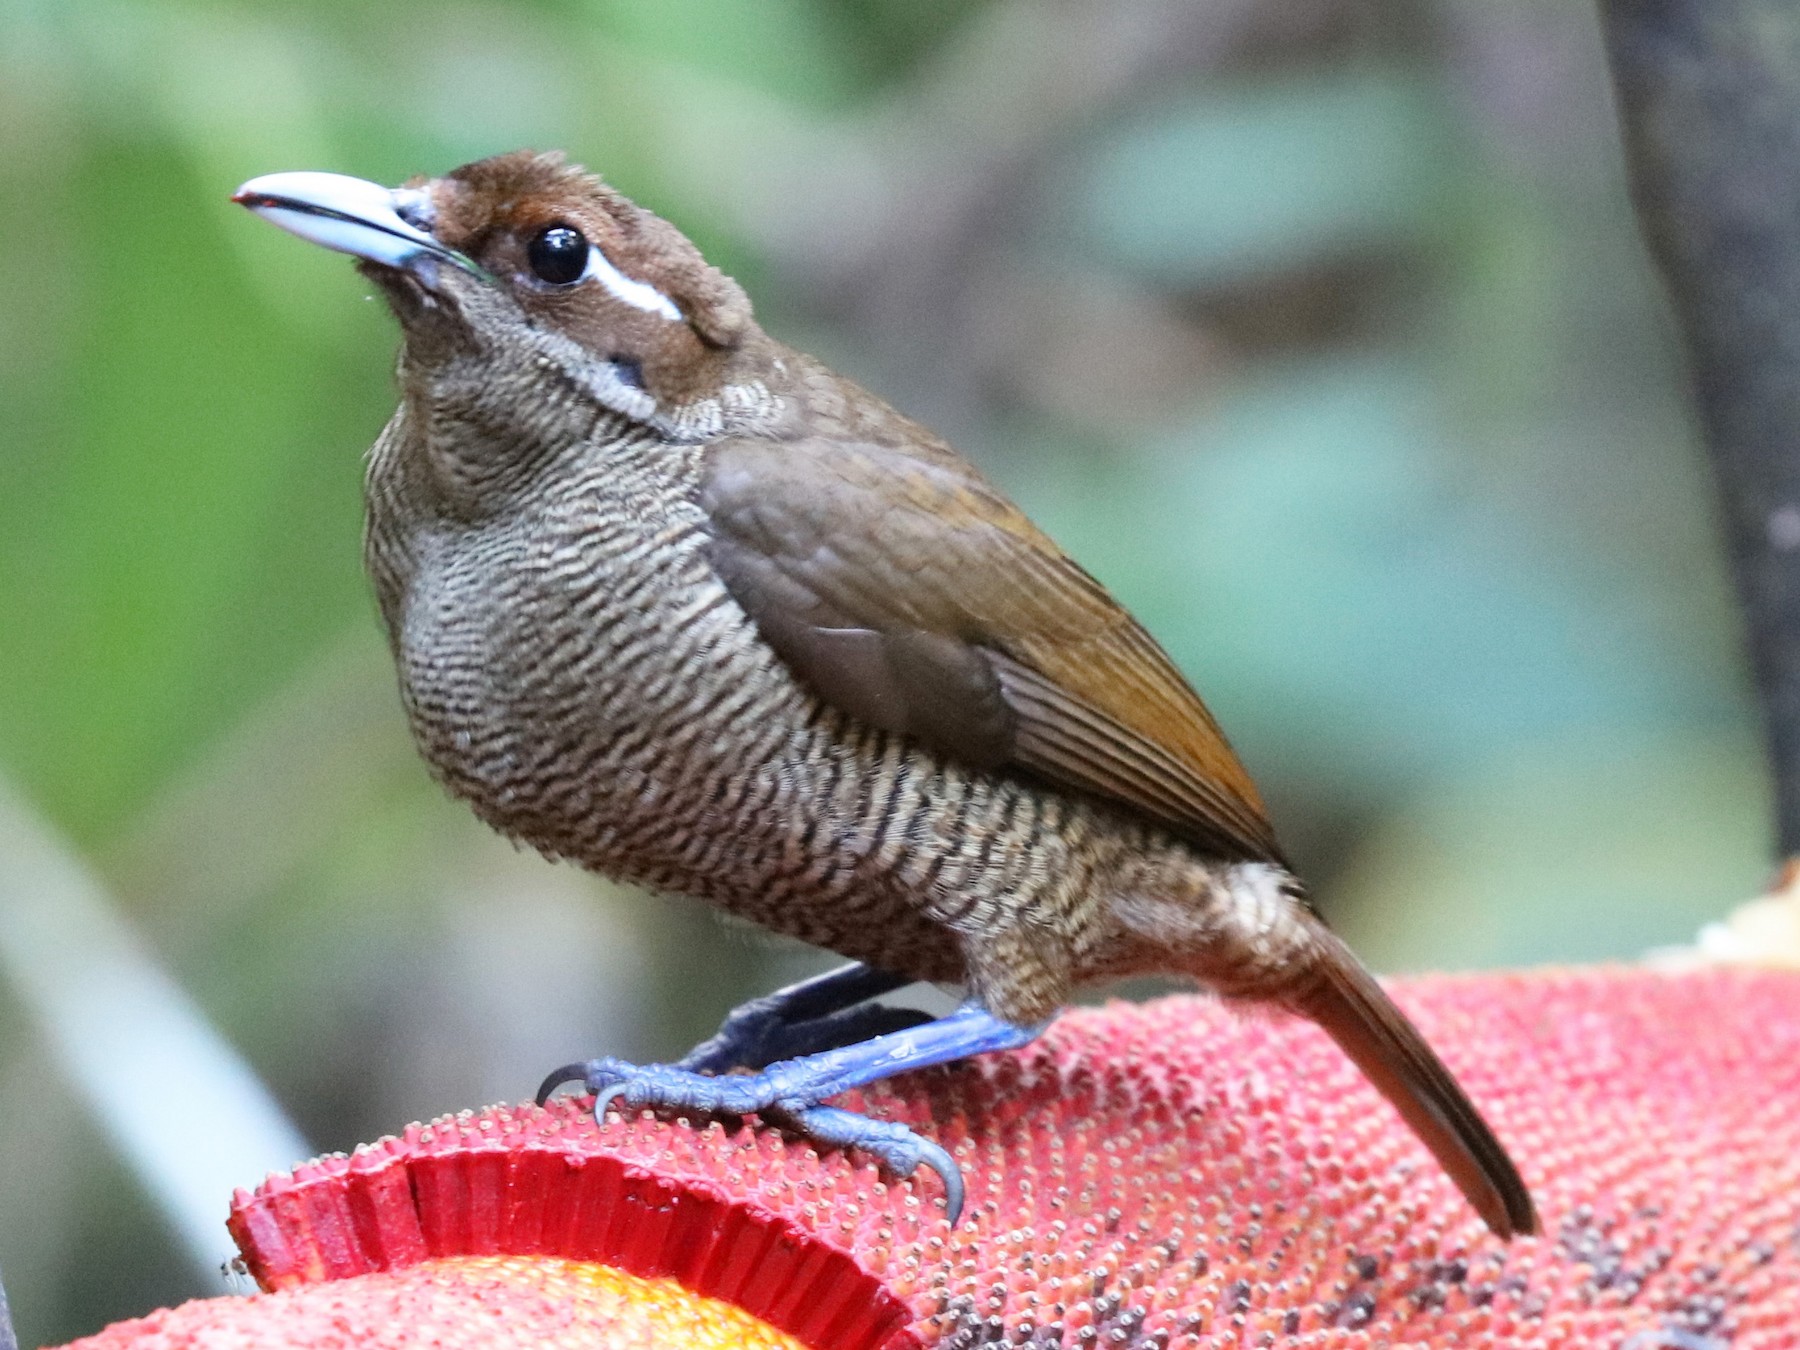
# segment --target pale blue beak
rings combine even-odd
[[[333,173],[301,171],[264,175],[245,182],[231,199],[288,232],[328,248],[400,270],[421,257],[441,258],[483,281],[493,281],[492,276],[467,257],[441,244],[422,225],[429,225],[429,199],[423,189],[389,189],[368,181]]]

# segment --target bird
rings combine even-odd
[[[1531,1193],[1504,1147],[1438,1055],[1316,909],[1279,846],[1256,786],[1197,693],[1143,626],[944,438],[759,326],[747,295],[676,228],[560,154],[519,150],[392,188],[335,173],[285,172],[250,179],[232,199],[302,238],[351,255],[399,320],[398,405],[367,459],[365,555],[415,741],[436,777],[493,828],[548,855],[659,892],[683,894],[850,959],[851,964],[744,1004],[679,1062],[641,1065],[605,1056],[557,1070],[539,1094],[578,1080],[608,1106],[758,1116],[824,1146],[863,1150],[896,1175],[936,1171],[955,1224],[965,1183],[949,1151],[912,1128],[827,1104],[836,1094],[903,1071],[1028,1044],[1082,988],[1130,976],[1181,976],[1244,1008],[1284,1010],[1316,1022],[1399,1113],[1495,1235],[1538,1232]],[[962,1002],[941,1018],[876,1000],[919,980],[961,990]]]

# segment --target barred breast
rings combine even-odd
[[[490,521],[410,523],[387,512],[379,448],[370,478],[370,558],[394,644],[406,708],[421,750],[441,780],[497,829],[545,852],[654,889],[694,895],[784,934],[921,979],[968,983],[996,1012],[1032,1020],[1067,1000],[1071,984],[1111,963],[1105,898],[1124,871],[1174,847],[1155,832],[1082,800],[996,774],[973,773],[908,740],[853,723],[801,687],[720,582],[707,560],[705,518],[692,499],[698,450],[621,436],[590,446],[577,471],[544,476],[545,494]]]

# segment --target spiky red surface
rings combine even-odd
[[[1619,968],[1398,982],[1395,991],[1495,1125],[1533,1187],[1547,1232],[1506,1246],[1492,1239],[1395,1115],[1313,1027],[1289,1020],[1242,1017],[1205,1000],[1182,998],[1069,1013],[1030,1048],[916,1076],[865,1094],[870,1110],[920,1125],[954,1151],[970,1183],[969,1215],[955,1231],[944,1224],[935,1180],[890,1184],[852,1155],[826,1155],[767,1131],[643,1119],[596,1128],[578,1103],[494,1110],[420,1126],[351,1157],[315,1162],[236,1199],[231,1226],[264,1285],[280,1289],[467,1252],[537,1253],[603,1261],[732,1300],[815,1346],[844,1350],[1000,1343],[1074,1346],[1404,1346],[1772,1350],[1800,1345],[1800,975],[1719,971],[1671,976]]]

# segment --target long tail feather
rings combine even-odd
[[[1505,1149],[1447,1068],[1373,977],[1341,940],[1320,925],[1318,977],[1290,1005],[1319,1024],[1397,1110],[1495,1234],[1503,1238],[1539,1232],[1539,1221],[1530,1193]]]

